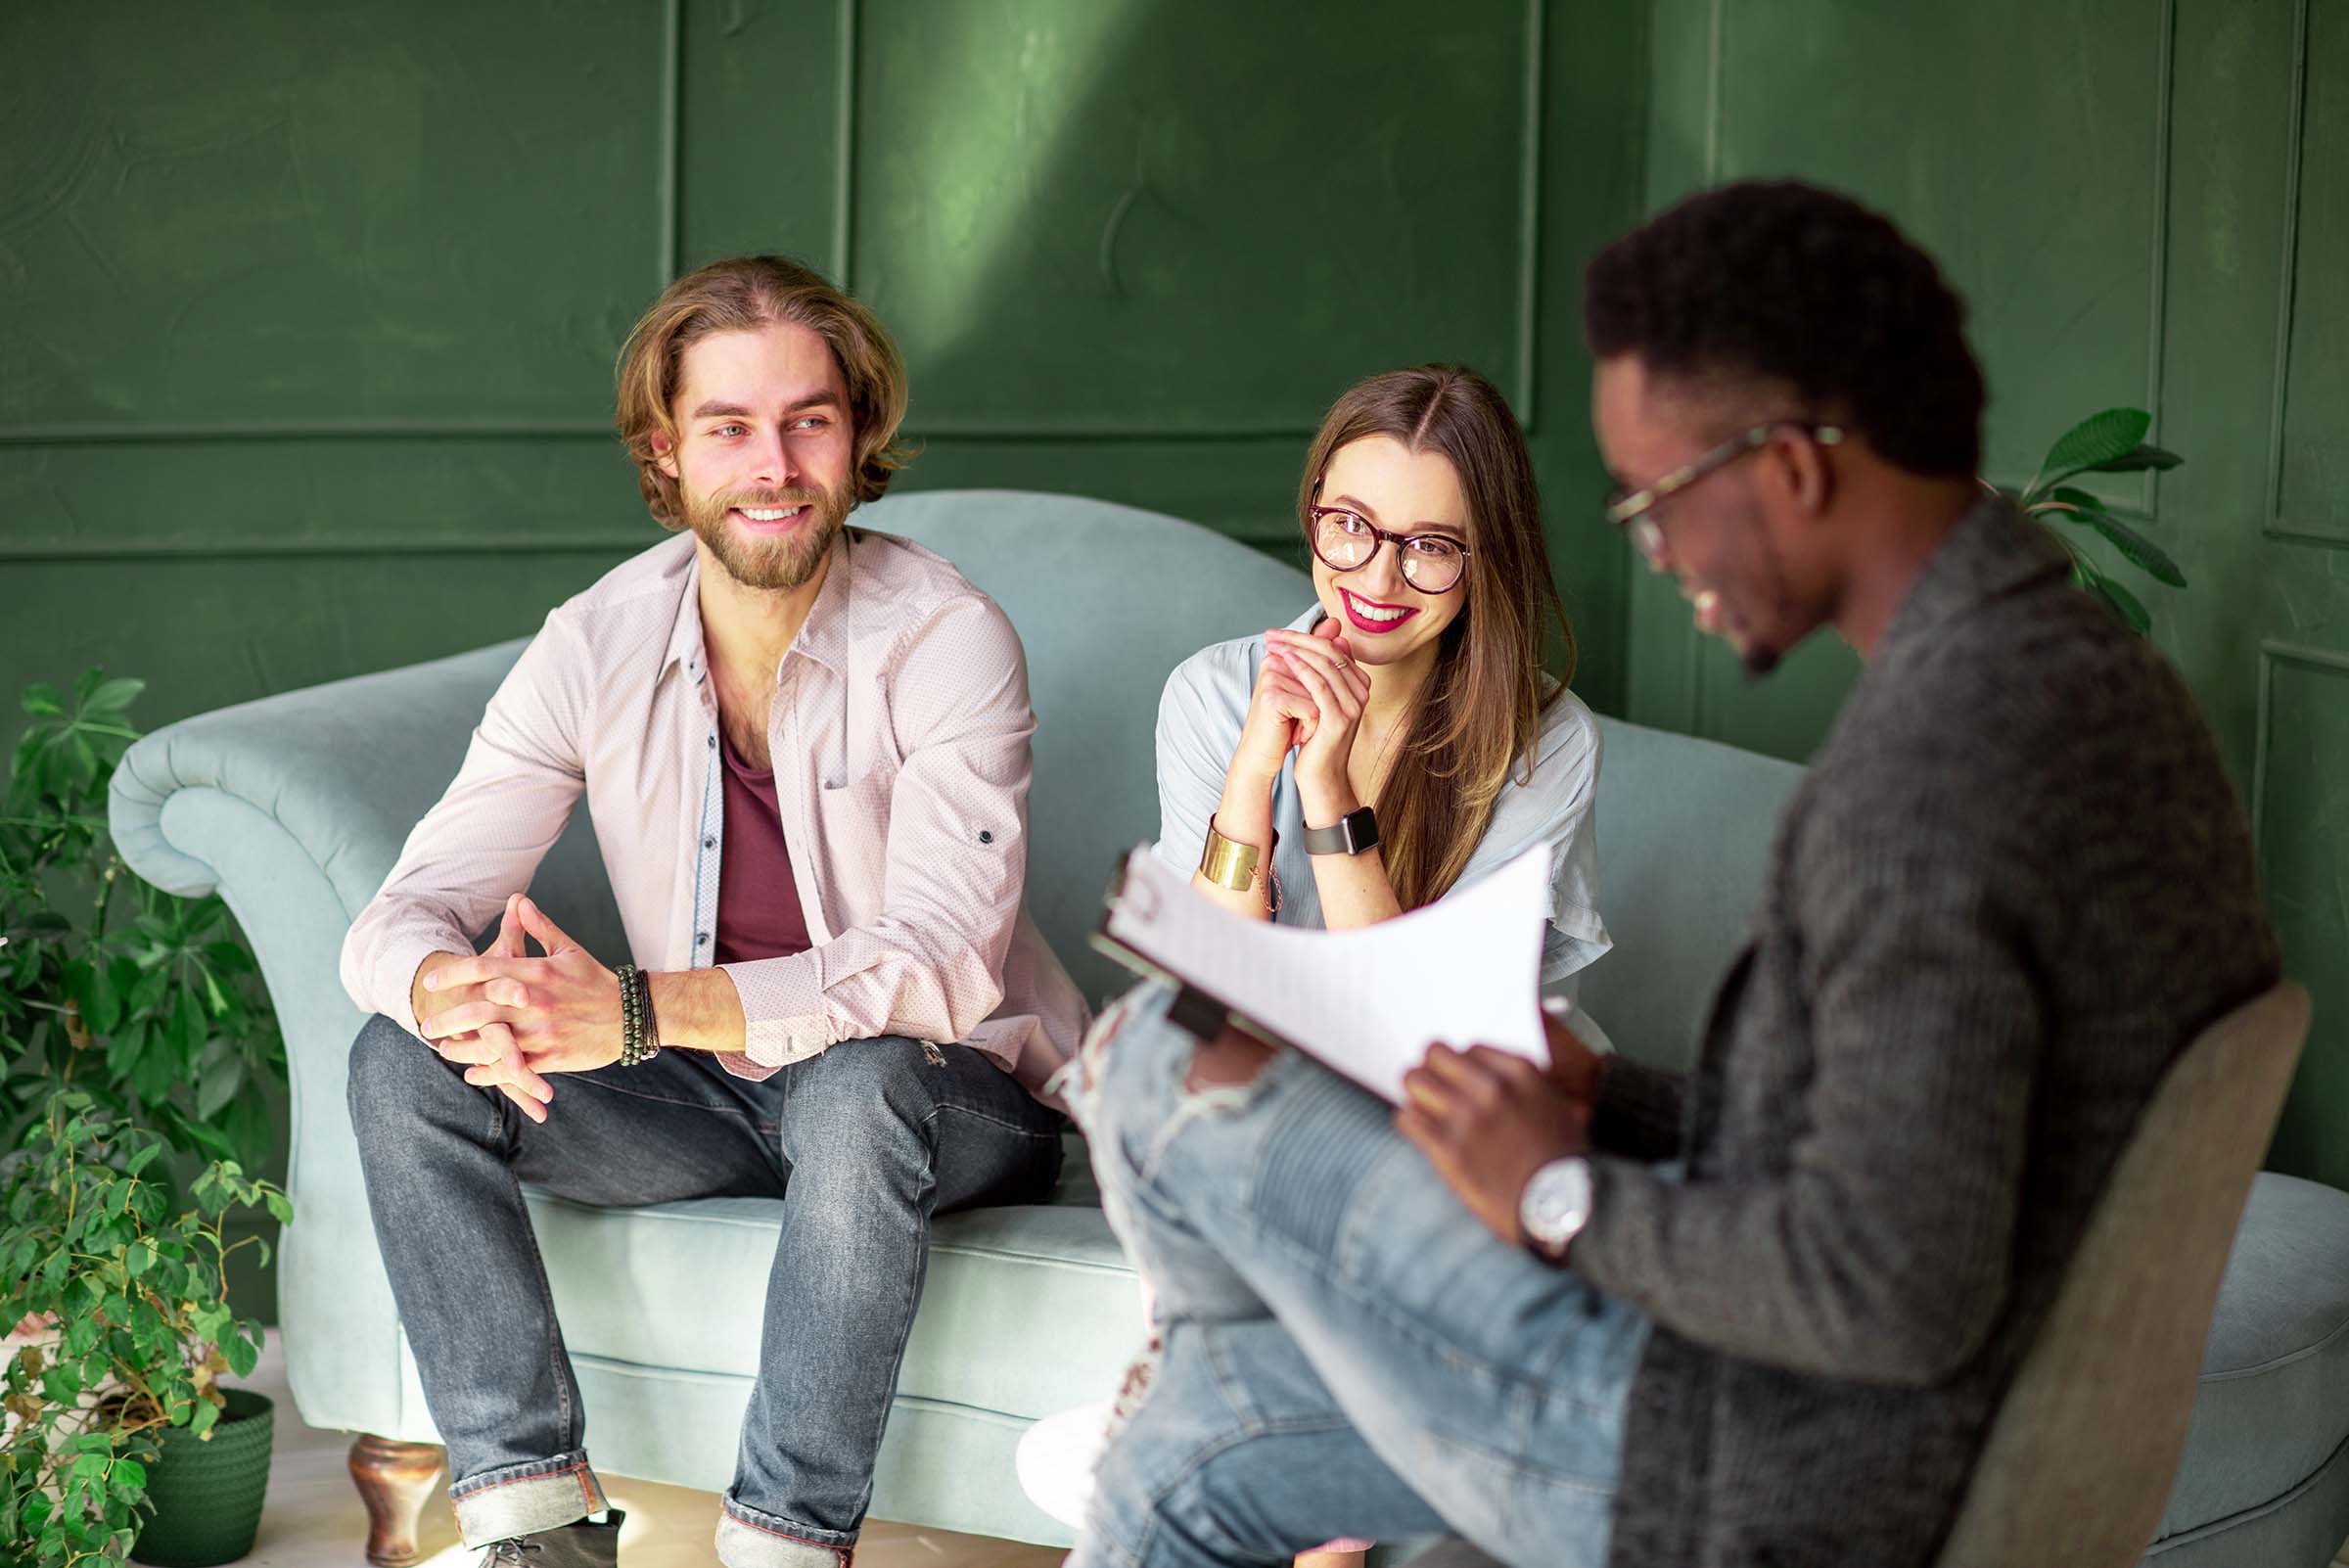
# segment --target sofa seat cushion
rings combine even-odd
[[[2255,1179],[2222,1283],[2184,1455],[2157,1541],[2264,1507],[2315,1476],[2349,1436],[2349,1192],[2268,1172]]]
[[[900,1374],[899,1395],[1031,1419],[1108,1395],[1144,1335],[1138,1283],[1098,1208],[1077,1200],[1046,1205],[978,1209],[938,1218],[921,1307]],[[567,1344],[575,1354],[641,1366],[748,1378],[758,1372],[760,1332],[783,1204],[770,1198],[709,1198],[627,1209],[601,1209],[525,1189]],[[1079,1163],[1055,1199],[1089,1192],[1089,1173]]]

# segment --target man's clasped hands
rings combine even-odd
[[[419,966],[412,997],[424,1037],[447,1061],[466,1064],[466,1083],[499,1089],[534,1122],[544,1123],[554,1090],[547,1074],[592,1070],[619,1060],[622,1039],[618,977],[564,932],[528,897],[517,893],[507,899],[494,942],[480,955],[437,954]],[[529,956],[525,938],[539,944],[543,956]]]

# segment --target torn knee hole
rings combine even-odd
[[[1274,1048],[1235,1030],[1227,1029],[1214,1038],[1200,1041],[1195,1047],[1185,1081],[1186,1087],[1195,1092],[1252,1084],[1274,1058]]]

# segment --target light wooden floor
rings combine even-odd
[[[364,1568],[365,1516],[345,1467],[349,1435],[305,1427],[295,1410],[284,1378],[282,1356],[272,1340],[249,1384],[276,1401],[278,1410],[269,1497],[253,1552],[242,1562],[250,1568]],[[716,1561],[711,1545],[718,1509],[717,1494],[608,1476],[607,1495],[629,1514],[622,1535],[622,1568],[703,1568]],[[1064,1557],[1062,1550],[875,1521],[867,1524],[856,1553],[858,1568],[1050,1568]],[[461,1546],[446,1502],[438,1499],[427,1507],[421,1538],[427,1568],[469,1568],[478,1555]],[[2345,1543],[2334,1568],[2349,1568],[2349,1543]]]
[[[250,1568],[364,1568],[365,1515],[345,1469],[349,1434],[312,1429],[300,1422],[285,1383],[282,1356],[272,1340],[249,1384],[278,1404],[270,1488],[254,1551],[242,1562]],[[703,1568],[716,1561],[712,1544],[718,1511],[717,1494],[605,1476],[610,1501],[626,1510],[622,1558],[624,1568]],[[855,1557],[859,1568],[1047,1568],[1063,1558],[1063,1550],[872,1521],[864,1530]],[[460,1544],[446,1500],[437,1498],[427,1508],[419,1542],[426,1551],[425,1568],[469,1568],[479,1557]]]

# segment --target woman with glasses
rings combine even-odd
[[[1571,995],[1575,976],[1609,945],[1598,911],[1590,807],[1598,759],[1597,728],[1589,711],[1543,664],[1544,631],[1556,627],[1571,669],[1573,641],[1549,571],[1532,464],[1513,415],[1491,383],[1460,367],[1425,366],[1379,375],[1349,390],[1331,408],[1308,455],[1297,500],[1317,601],[1288,626],[1204,649],[1174,671],[1162,699],[1156,744],[1162,821],[1157,851],[1207,895],[1245,916],[1333,929],[1366,925],[1434,901],[1543,842],[1553,849],[1552,901],[1543,968],[1544,990]]]
[[[1352,388],[1333,404],[1308,453],[1298,499],[1316,601],[1286,627],[1207,647],[1174,669],[1162,697],[1155,749],[1163,823],[1155,851],[1221,904],[1248,917],[1331,929],[1367,925],[1445,898],[1541,843],[1552,849],[1552,891],[1541,979],[1547,995],[1572,999],[1577,974],[1610,945],[1598,911],[1591,809],[1600,746],[1593,716],[1544,664],[1544,632],[1556,627],[1571,670],[1573,639],[1549,571],[1532,464],[1515,418],[1492,384],[1462,367],[1429,365],[1378,375]],[[1148,1389],[1156,1337],[1114,1402],[1068,1411],[1037,1424],[1020,1450],[1022,1480],[1038,1504],[1077,1525],[1105,1436]],[[1339,1541],[1298,1561],[1334,1565],[1365,1545]],[[1573,1026],[1588,1042],[1604,1038],[1585,1014]]]

